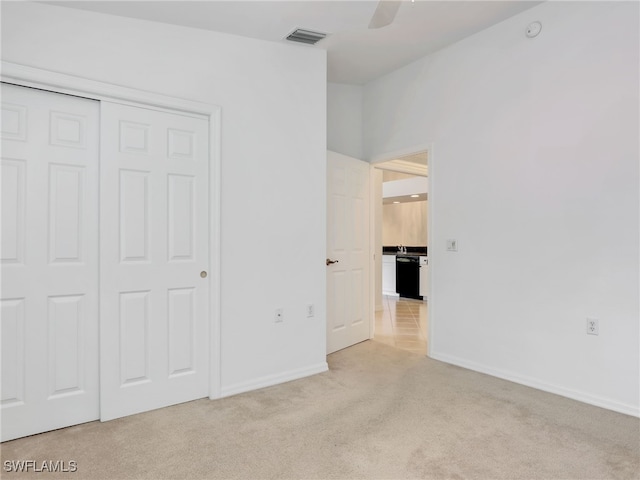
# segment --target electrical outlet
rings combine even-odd
[[[590,335],[598,335],[599,333],[599,326],[598,319],[592,318],[587,318],[586,327],[586,333]]]
[[[275,323],[279,323],[283,322],[283,308],[277,308],[275,311],[275,318],[274,316]]]
[[[454,251],[454,252],[458,250],[458,246],[457,241],[456,239],[447,239],[446,242],[446,247],[447,251]]]
[[[314,317],[315,313],[315,309],[313,304],[308,304],[306,308],[308,318]]]

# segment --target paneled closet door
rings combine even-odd
[[[99,102],[2,83],[1,244],[2,281],[0,299],[2,366],[1,391],[2,441],[94,420],[99,417],[98,328],[98,215]]]
[[[208,396],[209,346],[209,266],[208,119],[104,102],[101,106],[101,355],[101,419],[106,420]]]

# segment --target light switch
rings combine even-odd
[[[446,245],[447,251],[456,251],[458,250],[458,246],[457,241],[456,239],[447,239],[446,241]]]

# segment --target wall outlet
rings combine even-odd
[[[586,325],[586,333],[590,335],[598,335],[599,333],[599,326],[598,319],[592,318],[587,318]]]
[[[278,308],[275,310],[275,314],[274,319],[275,323],[279,323],[283,322],[283,308]]]
[[[306,306],[307,318],[309,318],[314,317],[315,313],[315,308],[313,304],[309,304]]]
[[[456,239],[447,239],[446,242],[446,247],[447,251],[454,251],[454,252],[458,250],[458,246],[457,241]]]

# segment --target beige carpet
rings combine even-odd
[[[452,366],[374,342],[366,342],[329,356],[330,371],[313,377],[217,401],[201,400],[104,423],[94,422],[2,444],[3,467],[6,460],[76,460],[79,470],[73,474],[16,474],[3,472],[2,478],[151,479],[241,478],[246,479],[415,478],[430,479],[640,479],[640,420]]]

